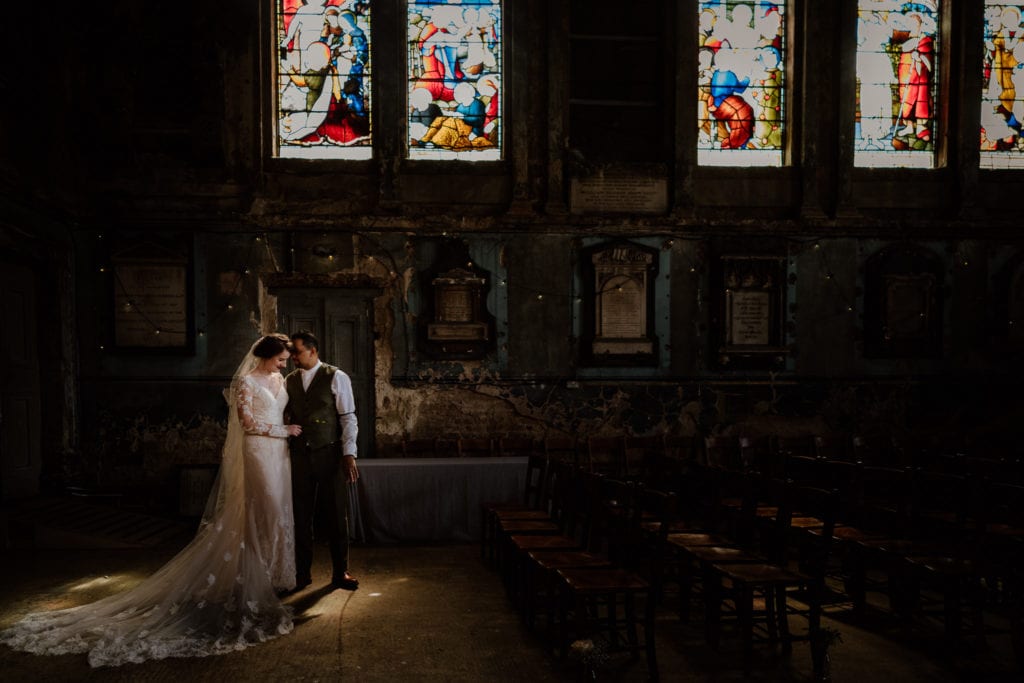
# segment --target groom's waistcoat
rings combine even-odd
[[[288,376],[286,384],[289,397],[288,410],[293,422],[302,426],[302,434],[298,439],[307,444],[310,451],[322,448],[338,441],[340,436],[339,420],[334,396],[331,390],[334,375],[338,368],[322,363],[310,384],[308,390],[303,389],[301,373],[296,370]]]

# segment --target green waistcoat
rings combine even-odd
[[[322,363],[307,390],[303,390],[301,374],[298,370],[288,375],[286,382],[289,400],[287,409],[291,416],[291,422],[302,426],[302,433],[298,440],[307,444],[310,450],[322,448],[340,440],[339,420],[334,396],[331,390],[334,374],[338,368]]]

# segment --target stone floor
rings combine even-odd
[[[475,545],[357,546],[353,553],[353,570],[361,577],[361,588],[353,593],[323,589],[327,578],[326,549],[319,549],[312,587],[288,599],[298,616],[294,633],[239,653],[214,658],[166,660],[91,671],[83,654],[41,658],[0,647],[0,681],[338,681],[527,681],[534,683],[577,680],[575,666],[549,654],[538,634],[526,630],[507,600],[496,574],[482,563]],[[862,624],[850,623],[842,604],[830,609],[827,625],[840,631],[843,640],[831,650],[834,681],[1017,681],[1004,636],[991,637],[986,651],[971,646],[953,654],[941,647],[939,624],[917,620],[905,624],[880,610]],[[181,539],[149,549],[9,549],[0,574],[0,628],[30,611],[81,604],[128,587],[156,569],[180,547]],[[791,658],[785,660],[765,646],[758,648],[752,673],[744,676],[735,639],[726,637],[718,653],[705,646],[699,624],[681,624],[669,608],[659,613],[657,639],[662,679],[697,681],[806,681],[810,679],[808,649],[797,645]],[[597,680],[645,681],[645,662],[608,658],[598,670]]]

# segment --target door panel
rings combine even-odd
[[[356,289],[329,289],[317,290],[281,288],[271,292],[278,297],[278,315],[281,331],[287,334],[303,329],[311,330],[320,342],[320,356],[323,361],[338,367],[349,375],[352,383],[359,426],[358,447],[360,456],[372,456],[374,447],[375,405],[373,369],[374,347],[372,332],[372,304],[376,291]]]
[[[5,334],[0,335],[0,375],[0,459],[2,466],[0,473],[0,497],[4,501],[32,496],[38,493],[41,467],[40,438],[40,385],[34,276],[30,268],[3,262],[0,266],[0,300],[4,301]]]

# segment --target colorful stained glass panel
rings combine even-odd
[[[367,159],[372,157],[371,110],[370,26],[371,0],[277,0],[277,93],[277,156],[285,158],[336,159]]]
[[[778,166],[783,165],[785,73],[785,2],[717,0],[698,2],[698,162],[703,165],[728,166]]]
[[[980,167],[987,169],[1024,168],[1024,88],[1024,3],[1011,3],[1004,0],[985,0],[984,45],[981,120]]]
[[[501,102],[502,98],[502,8],[500,0],[418,0],[408,2],[408,130],[410,159],[487,161],[500,159],[503,135]]]
[[[895,0],[859,0],[857,35],[857,80],[854,164],[863,167],[890,167],[933,168],[935,163],[934,141],[937,137],[937,92],[940,43],[938,37],[940,0],[921,0],[910,2]]]

